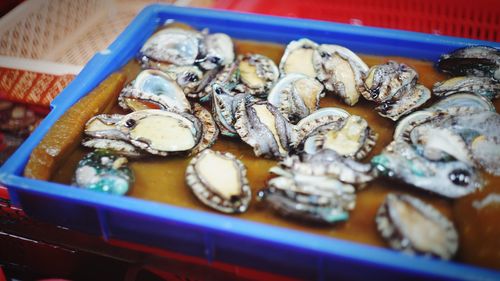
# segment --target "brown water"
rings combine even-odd
[[[488,184],[483,190],[458,200],[448,200],[416,189],[405,184],[384,180],[376,180],[357,194],[356,208],[351,213],[348,221],[332,226],[318,226],[299,222],[279,216],[253,200],[247,212],[236,216],[242,219],[328,236],[384,247],[386,246],[376,230],[374,219],[376,211],[388,192],[399,192],[411,194],[433,205],[454,222],[458,229],[460,237],[460,247],[456,260],[482,266],[500,269],[500,203],[491,204],[481,209],[473,208],[472,203],[494,193],[500,195],[500,177],[487,176]],[[184,179],[184,173],[190,158],[168,157],[136,161],[131,161],[131,167],[137,180],[128,196],[216,213],[197,200],[186,185]],[[220,136],[212,149],[230,152],[236,155],[247,167],[249,180],[253,193],[265,186],[266,181],[270,176],[268,169],[277,163],[274,161],[255,157],[252,148],[241,141]],[[366,160],[379,153],[391,141],[395,123],[378,115],[373,109],[375,105],[360,98],[360,102],[353,107],[346,106],[330,95],[321,100],[321,107],[335,106],[343,108],[352,114],[362,116],[379,135],[376,146]],[[417,70],[420,76],[419,82],[429,88],[437,81],[443,80],[445,77],[434,70],[431,63],[412,59],[397,57],[362,56],[360,57],[370,66],[383,63],[390,59],[405,63]],[[268,56],[278,63],[285,48],[281,45],[239,41],[237,45],[237,53],[255,52]],[[64,166],[52,179],[57,182],[69,183],[79,160],[88,151],[81,147],[69,156]],[[135,62],[131,62],[124,70],[132,77],[139,69]],[[500,103],[498,99],[495,103],[498,112]],[[116,107],[115,112],[121,112]]]

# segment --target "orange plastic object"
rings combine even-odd
[[[73,80],[74,75],[55,75],[43,73],[24,70],[0,67],[0,99],[6,100],[14,102],[23,103],[48,107],[55,96]]]
[[[294,0],[280,1],[258,0],[216,0],[213,6],[217,8],[283,16],[317,19],[358,25],[390,28],[444,35],[454,36],[500,42],[500,2],[496,0],[369,0]]]

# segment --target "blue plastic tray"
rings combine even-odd
[[[143,43],[159,26],[169,19],[185,22],[197,28],[208,28],[213,32],[224,32],[235,38],[287,43],[291,40],[306,37],[318,42],[344,45],[356,52],[367,54],[403,56],[435,61],[442,54],[457,48],[474,44],[490,45],[499,48],[500,44],[480,41],[376,28],[369,28],[309,20],[293,19],[210,10],[153,5],[142,11],[128,27],[105,52],[96,54],[78,76],[51,104],[53,110],[30,137],[0,169],[0,182],[8,187],[10,195],[15,205],[22,208],[31,216],[41,220],[102,236],[106,239],[111,238],[141,243],[189,255],[299,278],[322,280],[393,279],[400,280],[427,279],[450,280],[500,280],[500,272],[460,264],[404,255],[394,251],[242,220],[220,215],[176,207],[128,197],[119,197],[73,188],[60,184],[29,179],[21,176],[31,152],[58,118],[79,99],[93,89],[106,77],[126,64],[138,51]]]

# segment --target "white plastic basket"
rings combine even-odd
[[[181,5],[204,5],[209,1],[139,0],[30,0],[24,2],[0,19],[0,55],[6,56],[48,61],[81,66],[85,64],[97,51],[105,49],[143,7],[148,4],[160,2]]]

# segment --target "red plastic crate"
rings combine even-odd
[[[217,8],[284,16],[316,19],[367,26],[391,28],[435,34],[454,36],[500,42],[500,0],[494,0],[365,0],[318,0],[314,1],[296,0],[281,1],[263,0],[216,0],[214,6]]]

